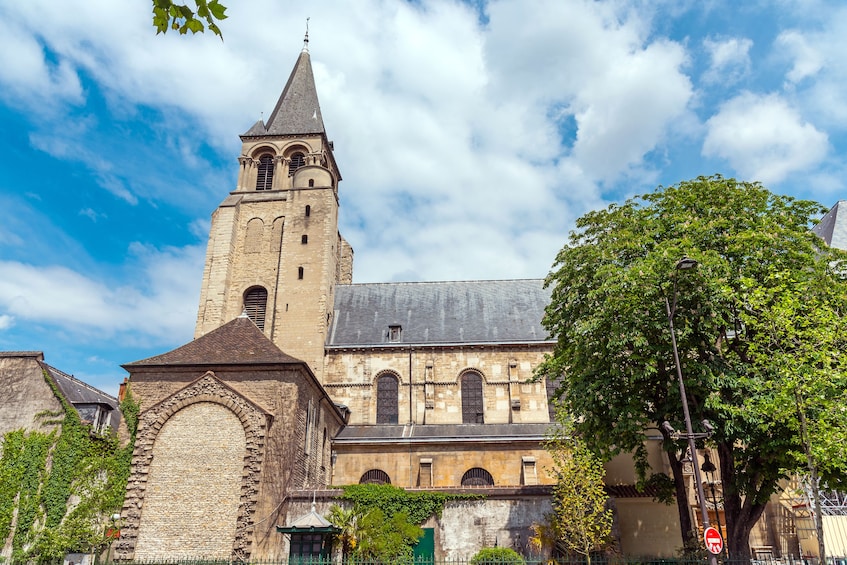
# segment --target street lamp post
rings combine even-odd
[[[714,475],[717,469],[713,462],[711,462],[710,456],[708,451],[703,453],[704,461],[700,468],[709,477],[709,485],[712,498],[712,502],[715,512],[716,523],[718,531],[722,533],[722,529],[718,504],[718,500],[715,486],[716,480]]]
[[[672,305],[667,296],[665,298],[667,315],[672,341],[672,345],[686,429],[686,435],[693,461],[694,478],[701,509],[702,522],[704,531],[710,527],[708,512],[705,506],[705,496],[699,467],[696,463],[696,453],[695,437],[689,411],[686,392],[681,368],[673,321],[677,304],[677,279],[674,275],[673,301]],[[676,271],[695,269],[698,263],[693,259],[685,257],[675,265]],[[717,565],[717,557],[709,551],[709,559],[710,565]]]

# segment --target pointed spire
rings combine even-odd
[[[303,50],[300,54],[282,93],[264,128],[256,127],[261,124],[255,124],[244,136],[271,135],[283,135],[326,134],[320,110],[308,48],[308,27]]]

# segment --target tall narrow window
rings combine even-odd
[[[301,267],[298,267],[298,279],[301,279],[301,281],[304,277],[304,269],[301,265]]]
[[[252,287],[245,292],[244,299],[244,310],[249,318],[262,330],[264,330],[265,316],[266,312],[267,298],[268,294],[266,289],[262,287]]]
[[[310,205],[306,205],[305,208],[305,217],[310,217],[311,211],[311,207]]]
[[[483,404],[483,396],[482,379],[481,375],[475,372],[469,372],[462,375],[461,380],[462,418],[462,423],[484,423]]]
[[[377,380],[377,406],[376,423],[381,424],[397,424],[399,420],[398,399],[398,390],[399,386],[397,377],[389,374],[381,375]]]
[[[301,167],[305,166],[305,157],[303,153],[297,152],[291,155],[289,166],[289,175],[293,175],[296,170]]]
[[[258,191],[272,189],[272,185],[274,170],[274,160],[272,156],[267,154],[261,156],[259,160],[256,189]]]

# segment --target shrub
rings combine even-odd
[[[492,548],[484,548],[475,554],[470,561],[471,565],[502,565],[506,564],[513,565],[525,565],[525,562],[521,555],[509,548],[497,547]]]

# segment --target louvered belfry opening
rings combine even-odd
[[[484,423],[482,377],[478,373],[472,372],[468,372],[463,375],[461,379],[462,415],[462,423]]]
[[[292,154],[289,166],[289,175],[291,175],[299,168],[305,166],[305,157],[303,153],[298,152],[293,154]]]
[[[258,166],[256,190],[259,191],[272,189],[274,169],[273,157],[270,155],[264,155],[260,157]]]
[[[392,484],[387,473],[379,469],[371,469],[364,473],[360,479],[359,484]]]
[[[398,399],[398,379],[393,375],[381,375],[377,381],[377,407],[376,424],[397,424],[399,420]]]
[[[486,470],[482,468],[472,468],[465,472],[461,480],[461,486],[494,486],[494,481],[492,475]]]
[[[266,289],[262,287],[252,287],[244,294],[244,310],[249,318],[256,324],[259,329],[264,330],[265,317],[266,313],[267,298],[268,294]]]

